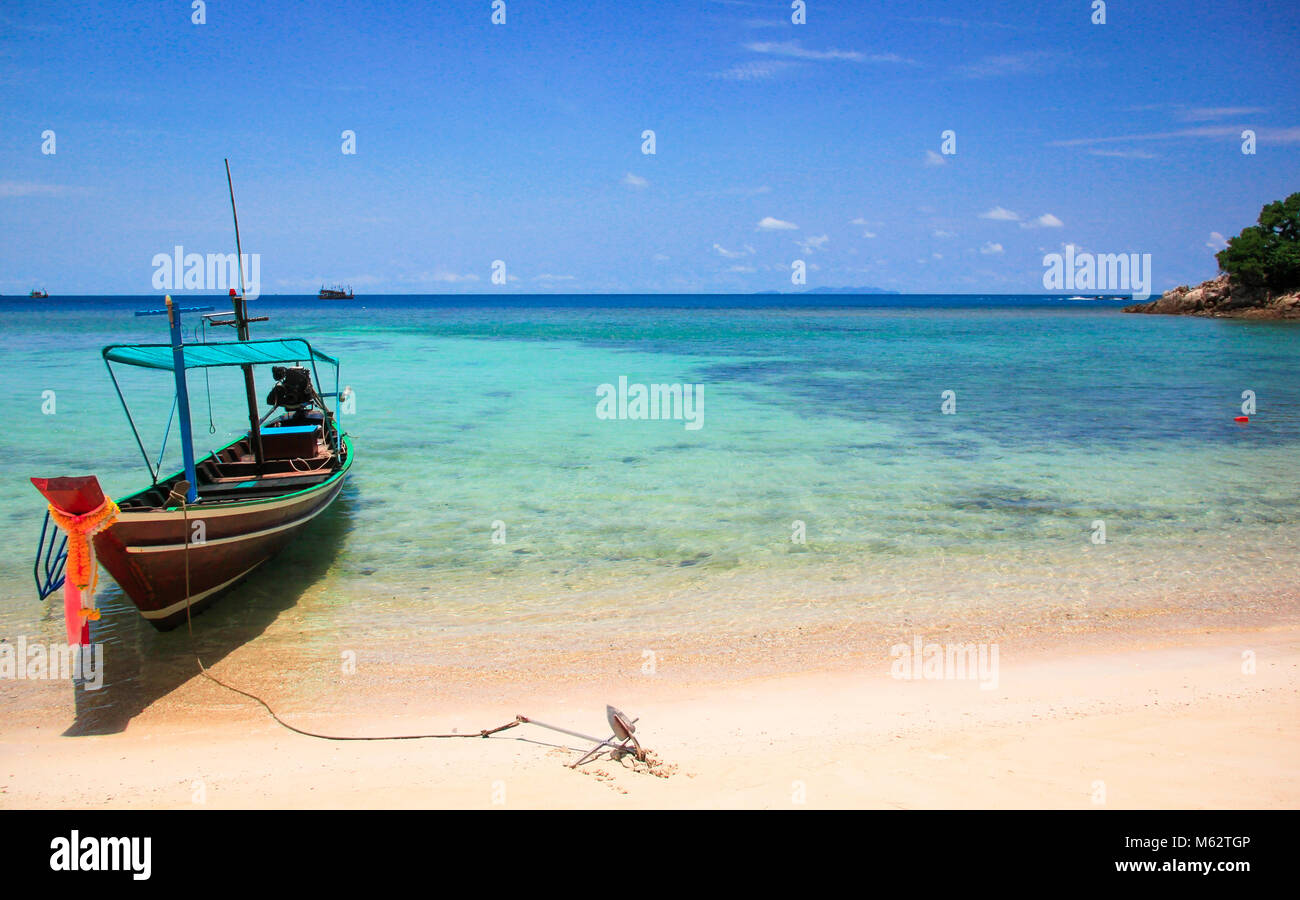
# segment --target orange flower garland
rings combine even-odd
[[[111,526],[118,518],[120,511],[115,502],[106,496],[104,503],[94,510],[82,515],[71,515],[51,505],[49,511],[52,519],[68,536],[67,560],[65,576],[85,597],[92,598],[97,579],[97,568],[95,564],[91,539],[97,533]],[[92,607],[81,611],[88,619],[98,619],[98,611]]]

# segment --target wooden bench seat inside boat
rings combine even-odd
[[[261,468],[257,464],[250,442],[245,438],[202,459],[196,466],[200,502],[227,502],[271,497],[296,492],[330,478],[338,469],[337,453],[320,438],[318,427],[307,425],[290,432],[288,449],[306,451],[308,455],[273,458],[268,454]],[[121,502],[124,509],[164,509],[175,479],[168,479]],[[263,434],[265,452],[267,434],[283,429],[267,429]],[[304,440],[310,439],[310,447]]]

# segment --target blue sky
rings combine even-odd
[[[1300,189],[1300,93],[1294,71],[1300,7],[1292,3],[1109,3],[1104,26],[1091,24],[1091,0],[1030,3],[807,3],[806,24],[794,25],[789,0],[641,3],[506,1],[506,24],[492,25],[492,1],[292,4],[209,0],[204,25],[193,25],[190,1],[62,4],[5,0],[0,15],[0,293],[149,293],[155,253],[231,251],[223,156],[232,159],[245,251],[260,253],[262,293],[311,293],[323,282],[350,282],[358,292],[718,292],[791,290],[791,261],[806,260],[809,287],[861,285],[920,292],[1041,292],[1044,255],[1069,242],[1089,251],[1151,253],[1156,290],[1214,275],[1213,249],[1254,219],[1261,205]],[[1256,155],[1240,152],[1245,128],[1258,134]],[[508,284],[491,284],[491,265],[505,260]],[[940,153],[944,130],[956,132],[956,154]],[[344,129],[356,132],[356,155],[342,153]],[[641,153],[646,129],[656,132],[656,154]],[[45,130],[55,132],[55,154],[41,153]]]

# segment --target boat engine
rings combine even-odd
[[[300,366],[274,366],[271,372],[276,381],[267,397],[267,403],[273,407],[280,406],[293,415],[294,419],[304,419],[308,410],[313,408],[318,396],[312,384],[308,369]]]

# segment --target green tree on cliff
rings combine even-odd
[[[1237,236],[1229,240],[1227,247],[1216,255],[1220,269],[1245,286],[1268,289],[1273,292],[1283,292],[1300,288],[1300,191],[1281,201],[1270,203],[1262,208],[1257,225],[1247,227]]]

